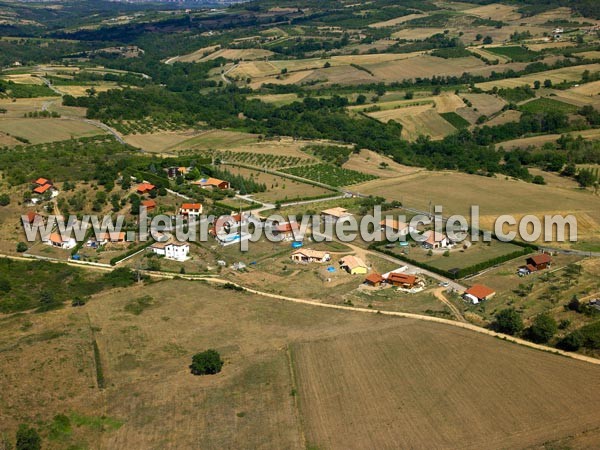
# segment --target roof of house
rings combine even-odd
[[[340,259],[340,263],[342,267],[343,266],[348,267],[348,269],[352,270],[356,268],[361,267],[367,268],[367,266],[362,259],[356,256],[350,255],[349,255]]]
[[[107,240],[112,242],[125,241],[125,232],[123,231],[112,231],[110,232],[105,232],[99,235],[98,236],[98,240],[101,241]]]
[[[297,222],[287,222],[283,223],[280,223],[276,225],[273,229],[274,231],[282,233],[292,232],[293,230],[297,230],[301,227],[300,226]]]
[[[545,264],[549,263],[553,260],[552,259],[550,255],[546,253],[542,253],[540,254],[536,254],[527,259],[531,259],[535,265]]]
[[[154,184],[144,182],[144,183],[139,184],[137,187],[137,191],[142,192],[150,191],[151,190],[155,189],[156,186],[152,185]]]
[[[202,209],[202,204],[200,203],[184,203],[181,205],[181,209],[188,210],[198,210]]]
[[[42,194],[52,188],[52,185],[50,184],[46,184],[38,186],[37,187],[33,189],[33,192],[38,194]]]
[[[204,186],[217,186],[217,187],[223,183],[228,183],[227,181],[211,177],[207,178],[202,178],[201,180],[193,182],[192,184],[194,184]]]
[[[399,221],[395,219],[387,218],[389,219],[385,219],[380,222],[380,226],[384,226],[390,228],[394,230],[399,231],[406,229],[409,225],[406,223]]]
[[[433,245],[434,243],[443,241],[446,237],[445,233],[441,233],[431,230],[429,230],[422,234],[426,237],[426,238],[424,242]]]
[[[465,294],[468,294],[473,296],[479,299],[484,299],[495,293],[496,292],[492,289],[486,286],[482,285],[473,285],[472,287],[468,288],[465,292]]]
[[[182,242],[176,240],[172,238],[168,240],[163,242],[156,242],[150,246],[151,248],[158,249],[163,249],[169,246],[175,246],[179,247],[184,246],[189,246],[189,244]]]
[[[526,267],[528,271],[533,272],[537,270],[536,267],[530,264],[528,264],[524,267]]]
[[[376,273],[372,273],[368,275],[367,276],[365,279],[366,282],[369,282],[373,284],[377,284],[383,282],[384,279],[383,278],[380,274]]]
[[[150,199],[148,200],[143,200],[141,203],[141,205],[147,208],[153,208],[157,206],[156,202],[154,200]]]
[[[322,216],[323,215],[327,215],[339,218],[353,215],[345,208],[340,207],[336,207],[325,210],[321,211]]]
[[[37,220],[35,219],[41,220],[42,216],[32,211],[29,211],[26,215],[28,223],[33,223]]]
[[[35,181],[34,183],[40,186],[51,183],[48,181],[50,180],[41,177],[36,180]]]
[[[416,283],[417,279],[418,278],[414,275],[410,275],[402,273],[394,272],[392,272],[388,275],[387,280],[389,282],[395,282],[412,285]]]
[[[55,232],[54,232],[50,234],[49,239],[52,243],[62,244],[63,243],[68,242],[72,239],[69,237],[62,237],[59,233]]]
[[[306,257],[310,258],[321,259],[325,258],[328,254],[327,252],[310,249],[299,249],[292,253],[292,255],[303,255]]]

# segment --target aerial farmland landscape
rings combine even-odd
[[[75,449],[600,449],[600,3],[596,0],[461,0],[249,0],[0,0],[0,450]]]

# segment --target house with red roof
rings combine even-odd
[[[494,290],[484,285],[476,284],[466,290],[463,295],[463,298],[470,301],[474,304],[477,304],[483,301],[491,299],[496,293]]]
[[[144,182],[137,186],[136,190],[138,194],[144,194],[148,193],[156,188],[156,186],[150,183]]]
[[[183,203],[179,210],[179,214],[186,217],[191,218],[198,218],[202,213],[203,209],[203,205],[200,203]]]
[[[526,262],[527,264],[526,268],[534,268],[530,271],[536,271],[545,269],[549,267],[552,263],[552,259],[550,255],[546,253],[540,253],[527,258]]]
[[[51,192],[53,197],[57,195],[58,192],[51,181],[45,178],[41,177],[32,182],[35,186],[33,189],[33,193],[39,195],[43,195],[47,192]]]
[[[157,203],[152,199],[147,199],[149,200],[144,200],[141,202],[141,206],[147,208],[145,209],[149,212],[153,210],[157,207]]]

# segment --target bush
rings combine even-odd
[[[557,343],[557,347],[563,350],[568,351],[577,351],[583,345],[584,337],[578,330],[574,332],[569,334],[563,338]]]
[[[518,334],[523,328],[523,324],[522,319],[519,313],[513,308],[509,308],[503,310],[496,314],[494,322],[492,324],[492,328],[496,331],[507,334],[512,335]]]
[[[556,321],[552,317],[547,314],[540,314],[534,319],[533,323],[525,332],[526,339],[539,344],[547,343],[556,334],[558,327]]]
[[[215,374],[220,372],[224,363],[219,354],[216,350],[210,349],[193,356],[191,365],[189,366],[193,375],[202,375]]]
[[[16,450],[37,450],[41,449],[41,439],[37,431],[33,428],[25,424],[21,424],[18,429],[16,436]]]
[[[7,206],[9,203],[10,205],[10,196],[7,194],[1,194],[0,197],[0,206]]]
[[[23,253],[28,250],[28,246],[24,242],[20,242],[17,244],[16,251],[19,253]]]

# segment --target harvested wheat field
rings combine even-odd
[[[457,95],[452,93],[445,92],[440,95],[433,98],[435,102],[437,112],[440,113],[454,112],[460,108],[465,107],[465,103],[463,102],[462,98]]]
[[[0,77],[7,81],[11,81],[17,84],[23,84],[42,85],[43,81],[39,78],[28,73],[26,74],[4,74]]]
[[[437,28],[431,27],[429,28],[406,28],[398,31],[392,34],[392,37],[398,39],[414,40],[415,41],[419,40],[423,40],[437,34],[443,33],[445,29],[443,28]]]
[[[598,367],[444,325],[301,305],[181,280],[116,289],[93,297],[85,306],[38,314],[2,316],[0,332],[0,387],[7,408],[0,409],[0,424],[12,435],[20,422],[37,423],[45,439],[56,414],[66,414],[75,425],[71,433],[44,440],[44,448],[52,450],[77,446],[103,449],[122,448],[311,448],[466,447],[506,448],[524,443],[532,445],[577,434],[586,430],[597,430],[599,391]],[[220,374],[200,377],[191,376],[188,368],[192,354],[210,348],[218,350],[225,362]],[[144,297],[144,308],[133,310],[128,307]],[[95,364],[93,344],[95,340],[100,367]],[[104,390],[98,388],[97,370],[103,379]]]
[[[212,45],[214,46],[205,47],[188,54],[171,58],[168,61],[169,65],[175,62],[196,62],[209,55],[219,49],[220,49],[220,45]]]
[[[374,28],[378,28],[393,27],[415,19],[422,18],[428,16],[428,14],[420,13],[416,13],[412,14],[409,14],[385,21],[374,23],[369,25],[369,27]]]
[[[131,134],[124,136],[124,140],[130,145],[151,152],[167,152],[172,148],[201,134],[196,131],[190,130],[188,131],[163,131],[154,133],[138,134]]]
[[[199,61],[207,61],[216,59],[220,57],[230,60],[253,60],[264,59],[269,57],[273,55],[272,51],[261,49],[220,49],[206,56],[202,57]]]
[[[548,135],[543,135],[517,139],[503,142],[496,144],[496,148],[502,147],[507,150],[518,148],[539,147],[546,143],[555,142],[560,138],[561,134],[546,134]],[[600,139],[600,129],[592,129],[588,130],[585,130],[568,133],[574,137],[578,137],[580,136],[585,139],[592,140]]]
[[[369,195],[376,195],[391,199],[402,201],[405,206],[427,211],[430,204],[443,206],[443,215],[462,214],[469,219],[471,205],[480,206],[480,224],[485,229],[492,229],[494,221],[499,215],[508,214],[513,215],[517,220],[525,215],[530,214],[540,217],[556,214],[574,214],[578,220],[578,232],[580,240],[597,240],[600,233],[600,197],[595,195],[591,191],[571,190],[539,185],[506,178],[500,175],[496,178],[492,178],[453,172],[431,172],[423,171],[416,174],[397,178],[373,180],[354,187],[354,191]],[[567,209],[559,209],[556,205],[569,205]]]
[[[352,153],[348,161],[343,166],[343,168],[353,170],[383,178],[388,178],[411,174],[417,172],[422,169],[415,167],[405,166],[397,163],[390,158],[369,150],[364,149],[358,154]]]
[[[442,74],[449,76],[455,75],[459,76],[463,73],[477,68],[486,69],[485,63],[474,57],[446,59],[435,57],[428,55],[422,55],[398,61],[394,61],[365,65],[366,68],[373,72],[374,76],[385,81],[399,81],[407,79],[413,79],[418,77],[425,78],[430,78]]]
[[[534,356],[530,350],[486,337],[477,338],[462,331],[421,323],[405,321],[403,326],[381,332],[359,332],[349,335],[292,345],[293,362],[298,386],[300,412],[305,421],[305,436],[310,447],[337,449],[360,448],[509,448],[533,446],[590,430],[597,434],[599,392],[589,396],[593,388],[588,383],[591,377],[596,388],[600,387],[598,367],[567,361],[550,354],[541,353]]]
[[[0,119],[9,118],[22,118],[25,114],[30,112],[41,111],[44,104],[48,102],[60,101],[60,97],[37,97],[35,98],[27,98],[11,99],[0,99],[0,108],[6,109],[6,113],[3,113],[0,117]]]
[[[201,150],[227,148],[254,143],[258,140],[257,135],[241,132],[215,129],[202,132],[179,143],[169,148],[170,151]]]
[[[84,122],[80,121],[61,119],[49,119],[51,118],[37,119],[30,118],[12,119],[9,118],[5,119],[0,119],[0,132],[17,137],[25,138],[33,144],[48,142],[67,140],[73,138],[94,136],[105,133],[99,128]]]
[[[403,125],[402,135],[404,139],[415,140],[421,135],[429,136],[434,140],[442,138],[456,131],[456,130],[451,124],[441,117],[431,105],[422,105],[418,106],[412,106],[388,110],[369,113],[370,116],[384,122],[391,120],[395,120]]]
[[[480,18],[508,22],[519,20],[522,16],[517,11],[517,7],[496,3],[486,5],[462,11],[463,14],[476,16]]]
[[[512,88],[527,85],[533,86],[535,80],[543,80],[550,79],[554,84],[558,84],[564,81],[579,81],[583,73],[587,70],[593,73],[600,70],[600,64],[593,64],[589,65],[583,65],[551,70],[539,73],[519,77],[480,83],[475,86],[486,91],[490,90],[495,86],[499,88]]]
[[[503,125],[504,124],[514,122],[518,122],[522,114],[520,111],[512,110],[508,110],[496,116],[490,120],[488,120],[485,124],[489,126]]]
[[[487,94],[475,94],[467,93],[459,95],[472,103],[472,107],[466,107],[457,109],[456,112],[464,118],[473,124],[474,124],[481,115],[490,116],[499,112],[507,103],[500,97]]]
[[[299,83],[303,82],[309,78],[314,72],[314,70],[305,70],[307,71],[302,71],[290,73],[282,77],[276,76],[256,78],[249,86],[253,89],[259,89],[263,84],[267,84],[286,85]]]
[[[592,51],[577,53],[577,56],[580,56],[584,58],[591,59],[596,59],[600,58],[600,51],[596,50],[597,51]]]
[[[121,87],[115,83],[102,83],[104,84],[90,85],[64,85],[56,86],[57,90],[66,95],[71,95],[76,97],[81,96],[86,96],[89,89],[93,89],[97,92],[105,92],[111,89],[121,89]]]

